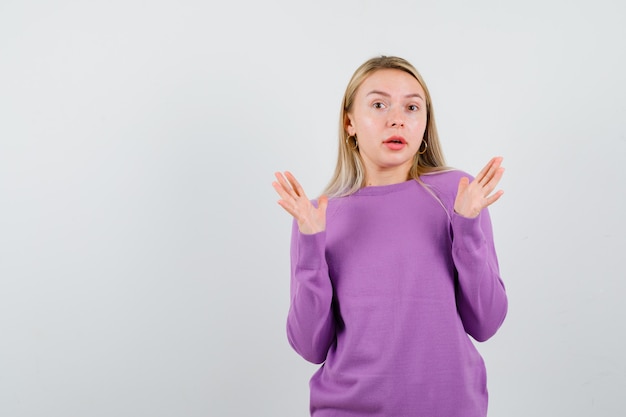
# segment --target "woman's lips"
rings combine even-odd
[[[406,141],[403,137],[399,136],[392,136],[383,142],[389,149],[394,150],[399,150],[403,149],[406,145],[407,143]]]

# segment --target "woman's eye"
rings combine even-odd
[[[419,109],[420,108],[416,105],[409,105],[408,108],[410,111],[418,111]]]
[[[380,102],[375,102],[374,104],[373,102],[373,107],[377,109],[380,109],[384,107],[384,104]]]

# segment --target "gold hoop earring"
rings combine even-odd
[[[346,139],[346,143],[349,148],[353,150],[357,150],[358,148],[358,143],[356,134],[352,136],[348,136]],[[354,142],[354,147],[352,144],[351,146],[350,139],[353,138]]]
[[[417,154],[421,155],[425,153],[427,150],[428,146],[427,142],[423,140],[421,144],[420,145],[420,150],[422,146],[421,147],[422,143],[424,145],[424,149],[421,151],[418,150]]]

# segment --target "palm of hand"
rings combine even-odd
[[[285,172],[284,175],[280,173],[275,174],[277,181],[273,182],[272,185],[281,198],[277,203],[296,219],[300,232],[304,234],[314,234],[325,230],[326,216],[326,209],[328,201],[325,196],[320,197],[317,207],[313,205],[296,179],[290,172]]]
[[[491,194],[499,182],[504,172],[504,168],[500,166],[502,161],[502,157],[497,157],[490,160],[471,183],[468,178],[464,177],[459,182],[457,194],[454,205],[455,212],[463,217],[474,218],[478,216],[482,210],[497,201],[502,195],[504,191],[500,190],[493,194]]]

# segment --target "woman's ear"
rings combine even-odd
[[[344,124],[344,128],[348,134],[350,136],[354,136],[356,133],[356,129],[355,129],[351,115],[347,113],[345,116]]]

